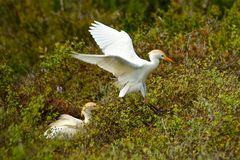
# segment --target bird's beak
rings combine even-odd
[[[166,56],[165,56],[163,60],[174,63],[174,61],[173,60]]]

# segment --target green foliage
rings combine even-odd
[[[236,27],[240,25],[240,23],[238,19],[240,18],[240,13],[238,12],[240,5],[240,4],[236,3],[231,9],[228,13],[224,20],[220,30],[218,34],[216,36],[218,37],[214,37],[214,41],[219,41],[216,43],[222,46],[216,46],[217,50],[221,50],[220,51],[223,49],[228,52],[233,52],[230,54],[239,54],[240,52],[240,32],[238,28]]]
[[[112,0],[102,1],[64,1],[60,0],[32,2],[27,0],[23,1],[12,1],[0,2],[1,23],[0,30],[0,122],[0,159],[239,159],[240,148],[239,144],[240,124],[240,87],[239,76],[240,56],[239,51],[240,41],[239,0],[219,1],[194,0],[190,1],[154,1],[148,2],[139,0],[121,1]],[[101,21],[118,29],[127,31],[133,39],[136,51],[142,58],[148,58],[146,53],[153,49],[158,48],[166,52],[176,62],[172,64],[162,62],[157,70],[149,76],[147,82],[148,94],[146,103],[139,93],[128,94],[124,99],[117,98],[119,90],[115,87],[112,75],[95,66],[73,59],[70,55],[72,51],[83,53],[101,53],[87,31],[92,19]],[[88,134],[80,134],[71,140],[47,140],[42,136],[49,123],[57,119],[59,115],[64,113],[80,118],[80,110],[84,104],[92,100],[98,104],[99,109],[93,113],[92,123],[86,127]]]
[[[0,66],[0,98],[1,98],[0,100],[1,104],[5,105],[4,104],[4,103],[6,104],[8,100],[8,97],[10,93],[13,88],[13,84],[14,80],[13,71],[10,67],[5,64],[1,65]],[[4,107],[4,106],[0,106],[3,107]]]
[[[23,122],[22,122],[23,124],[28,126],[31,127],[37,126],[41,119],[41,114],[42,114],[41,112],[44,106],[44,100],[42,96],[38,96],[40,97],[32,97],[31,101],[29,102],[29,106],[28,106],[22,110],[21,115],[22,118],[23,116]]]

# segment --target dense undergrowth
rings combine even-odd
[[[218,1],[158,1],[146,2],[138,0],[124,1],[63,1],[59,0],[34,2],[28,0],[20,1],[11,0],[0,2],[1,23],[0,30],[0,51],[1,55],[0,64],[0,159],[240,159],[240,61],[240,0]],[[136,52],[143,58],[148,58],[146,53],[153,49],[162,49],[176,62],[172,64],[162,62],[156,71],[147,79],[148,101],[146,104],[139,93],[128,94],[124,99],[117,98],[119,89],[114,87],[113,76],[99,68],[74,59],[69,56],[72,50],[84,53],[101,53],[87,31],[90,24],[94,20],[98,20],[115,28],[127,31],[132,37]],[[77,135],[73,140],[47,140],[42,136],[49,123],[53,122],[60,114],[67,113],[80,118],[80,108],[88,101],[96,102],[101,109],[94,112],[93,123],[88,126],[88,135]]]

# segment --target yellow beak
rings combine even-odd
[[[163,60],[174,63],[174,61],[168,57],[166,55],[163,59]]]

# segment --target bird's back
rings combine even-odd
[[[76,134],[79,131],[83,130],[83,126],[84,124],[82,120],[76,118],[66,114],[64,114],[60,116],[58,120],[50,124],[50,127],[44,134],[45,137],[48,138],[52,139],[57,137],[62,138],[69,138]]]
[[[71,126],[75,127],[84,125],[83,124],[83,121],[72,116],[65,114],[64,114],[60,116],[58,120],[50,124],[51,127],[56,126]]]

